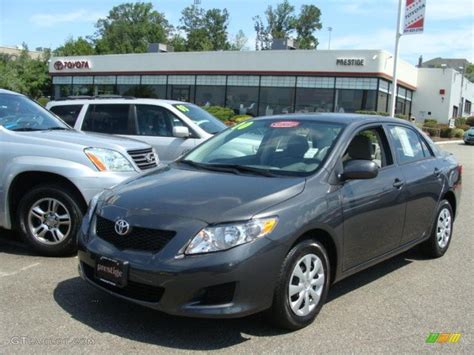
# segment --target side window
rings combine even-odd
[[[393,164],[392,156],[389,147],[387,138],[382,127],[372,127],[358,132],[349,145],[343,157],[343,161],[354,159],[363,160],[372,160],[381,168]]]
[[[129,118],[130,105],[126,104],[99,104],[95,105],[90,105],[84,120],[82,130],[102,133],[115,134],[130,134],[134,131],[131,120]]]
[[[80,105],[66,105],[62,106],[54,106],[49,110],[58,116],[62,119],[68,124],[73,127],[75,124],[82,108],[84,106]]]
[[[419,160],[425,158],[425,156],[429,156],[430,153],[425,143],[426,154],[419,136],[414,130],[409,128],[400,126],[390,126],[390,133],[393,139],[394,143],[394,147],[397,153],[397,156],[400,163],[406,163]]]
[[[136,105],[137,119],[137,135],[171,137],[173,136],[173,126],[184,126],[183,122],[167,109],[159,106],[151,105]]]

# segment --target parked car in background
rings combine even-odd
[[[52,101],[47,104],[47,108],[78,130],[119,135],[138,139],[150,144],[156,149],[162,161],[168,162],[173,160],[226,128],[222,122],[196,105],[184,102],[154,99],[139,99],[119,97],[112,98],[106,96],[94,98],[78,98],[66,100]]]
[[[440,150],[414,126],[406,121],[385,117],[331,114],[296,115],[265,117],[241,123],[205,142],[178,160],[106,191],[92,201],[78,238],[80,275],[89,283],[116,296],[175,315],[217,318],[239,317],[269,309],[274,322],[283,328],[298,329],[310,324],[323,306],[330,284],[422,243],[424,251],[431,257],[441,257],[448,250],[461,191],[461,168],[454,157]],[[243,139],[257,142],[255,150],[234,142]],[[241,150],[231,156],[229,145]]]
[[[35,250],[44,255],[58,256],[73,253],[76,248],[76,236],[88,203],[93,196],[107,188],[157,166],[158,158],[152,147],[139,141],[99,134],[87,134],[73,129],[48,111],[25,96],[9,91],[0,89],[0,227],[7,229],[16,228]]]
[[[474,144],[474,127],[472,127],[464,133],[463,139],[466,145],[467,144]]]

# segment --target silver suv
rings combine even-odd
[[[23,95],[0,89],[0,228],[10,229],[14,228],[19,229],[23,237],[39,252],[45,255],[57,256],[73,253],[76,248],[76,235],[78,231],[89,200],[104,189],[113,186],[146,170],[157,166],[158,158],[152,147],[145,143],[129,139],[97,134],[88,134],[76,131],[46,110]]]
[[[227,128],[223,123],[207,112],[196,105],[184,102],[158,99],[139,99],[117,96],[100,96],[98,97],[73,97],[67,100],[51,101],[46,107],[78,130],[119,135],[141,140],[153,146],[163,162],[169,162],[174,160],[184,153],[192,149],[217,133]]]

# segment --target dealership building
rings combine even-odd
[[[383,50],[270,50],[264,51],[175,52],[67,57],[57,57],[51,59],[49,68],[53,83],[53,99],[82,95],[116,95],[161,98],[193,102],[199,105],[216,105],[229,107],[239,114],[263,115],[298,112],[353,112],[361,110],[388,112],[392,93],[393,55]],[[422,119],[430,117],[445,121],[457,114],[468,115],[472,113],[471,103],[474,99],[474,85],[465,78],[461,84],[461,75],[452,68],[419,68],[404,61],[399,61],[398,85],[396,99],[396,112]]]

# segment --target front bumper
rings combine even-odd
[[[285,245],[265,238],[226,251],[201,255],[187,256],[180,259],[164,257],[165,248],[157,254],[153,255],[144,252],[122,251],[116,249],[105,241],[98,241],[96,237],[93,243],[80,243],[78,256],[79,260],[79,272],[82,278],[92,285],[116,296],[169,314],[194,317],[215,318],[236,318],[263,311],[272,305],[274,290],[282,262],[287,252]],[[102,256],[129,262],[128,285],[121,289],[107,284],[95,278],[94,273],[97,259]],[[80,235],[79,240],[83,240]]]
[[[463,138],[465,143],[468,144],[474,144],[474,136],[467,136]]]

